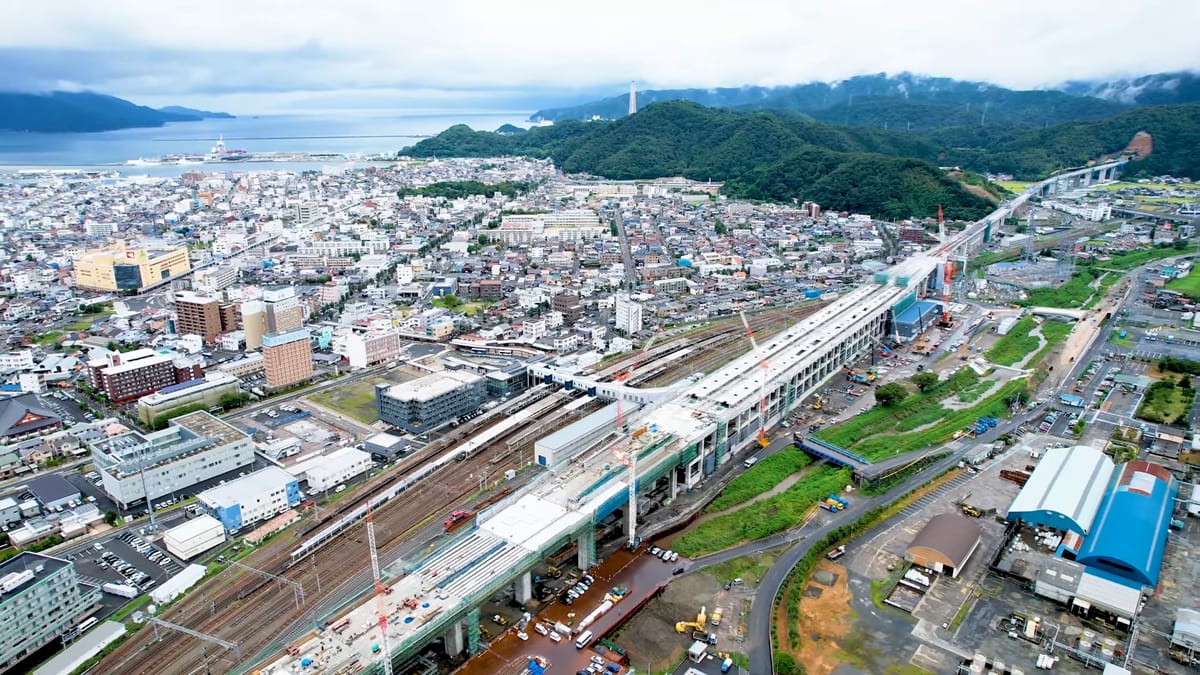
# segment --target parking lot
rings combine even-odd
[[[128,585],[144,593],[183,569],[183,564],[171,556],[162,548],[144,540],[141,536],[133,532],[125,532],[120,535],[91,545],[67,556],[75,562],[76,572],[82,581],[99,586],[108,583]]]

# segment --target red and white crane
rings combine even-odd
[[[952,326],[953,318],[950,312],[951,294],[951,289],[955,272],[954,261],[947,249],[943,265],[943,309],[939,325],[947,328]],[[938,210],[938,221],[939,233],[944,243],[945,241],[944,216],[942,207],[939,203]]]
[[[636,536],[637,514],[636,492],[637,486],[636,459],[637,454],[631,438],[628,444],[624,441],[628,437],[623,410],[623,394],[619,389],[616,393],[617,402],[616,429],[617,438],[611,446],[611,452],[615,459],[628,467],[628,516],[629,520],[627,548],[632,551],[639,543]],[[649,338],[641,351],[628,368],[620,374],[614,376],[614,381],[621,384],[630,379],[658,336],[657,334]]]
[[[751,328],[742,309],[739,305],[738,312],[752,347],[754,355],[758,358],[762,369],[762,378],[760,382],[760,400],[759,404],[760,420],[757,442],[759,446],[765,448],[770,443],[766,428],[768,414],[765,388],[769,373],[769,366],[765,358],[760,351]]]
[[[372,510],[368,499],[366,519],[366,523],[370,553],[370,559],[377,601],[377,608],[378,620],[381,633],[381,645],[383,660],[383,667],[385,675],[392,675],[391,653],[388,640],[387,621],[387,611],[384,597],[390,590],[383,585],[380,570],[377,553]]]

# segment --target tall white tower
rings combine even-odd
[[[629,92],[629,101],[628,114],[632,115],[637,112],[636,95],[636,82],[631,80]]]

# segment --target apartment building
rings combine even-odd
[[[402,350],[398,332],[393,330],[379,332],[360,332],[354,331],[344,335],[338,336],[334,351],[344,356],[347,360],[350,369],[361,369],[398,358]]]
[[[453,419],[478,409],[486,401],[486,384],[483,376],[463,371],[441,371],[399,385],[376,385],[376,401],[379,418],[386,423],[413,433],[423,433]]]
[[[251,465],[255,459],[251,436],[206,412],[194,412],[171,419],[166,429],[145,434],[133,430],[90,442],[94,465],[102,480],[101,484],[106,494],[124,509],[149,497],[151,501],[167,496],[185,494],[196,484]]]
[[[93,586],[81,586],[72,561],[39,553],[23,552],[0,564],[0,672],[31,672],[31,664],[22,664],[23,660],[46,645],[75,630],[76,626],[97,608],[101,600],[100,590]]]
[[[626,335],[632,335],[642,330],[643,326],[643,309],[642,305],[631,300],[629,294],[619,294],[616,299],[615,308],[615,324],[617,329],[625,331]]]
[[[300,503],[301,497],[298,481],[293,475],[278,467],[269,465],[262,469],[201,492],[197,498],[203,509],[222,523],[227,532],[234,533],[247,526],[275,516]]]

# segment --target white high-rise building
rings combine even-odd
[[[636,95],[636,85],[635,81],[630,81],[629,101],[628,114],[632,115],[637,112]]]
[[[625,331],[626,335],[632,335],[643,330],[643,307],[638,303],[633,301],[628,294],[617,294],[615,309],[615,321],[617,329]]]

